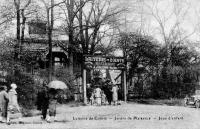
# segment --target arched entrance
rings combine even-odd
[[[87,90],[86,77],[87,69],[92,69],[92,70],[96,69],[103,70],[101,69],[108,70],[121,70],[122,72],[121,76],[123,84],[123,89],[124,93],[123,94],[125,103],[127,100],[127,94],[126,77],[126,70],[125,59],[123,57],[119,57],[103,56],[95,56],[85,55],[84,57],[84,61],[83,76],[83,90],[84,102],[86,105],[87,101]]]

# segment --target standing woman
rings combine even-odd
[[[95,90],[95,95],[97,106],[101,106],[101,88],[100,90],[99,85],[97,85],[97,88]]]
[[[7,111],[9,99],[8,95],[6,91],[7,91],[7,87],[6,86],[2,86],[1,88],[0,86],[0,111],[1,117],[0,115],[1,120],[0,121],[3,122],[10,122],[8,120]]]
[[[57,98],[56,93],[57,95],[57,91],[54,89],[50,88],[49,91],[49,116],[51,117],[47,118],[48,123],[49,122],[54,122],[55,121],[56,113]]]
[[[20,110],[17,98],[17,92],[16,91],[17,85],[13,83],[11,84],[11,88],[8,93],[9,97],[9,102],[8,107],[9,105],[9,110],[11,110],[11,112],[17,111],[20,112]]]
[[[8,93],[9,98],[8,109],[9,112],[7,113],[9,114],[8,117],[9,117],[13,116],[10,114],[20,113],[20,117],[19,115],[18,118],[21,118],[21,113],[18,102],[16,89],[17,87],[17,85],[13,83],[11,84],[11,88]]]
[[[116,105],[118,100],[118,89],[117,85],[113,85],[112,91],[113,93],[112,92],[113,96],[113,100],[115,106]]]

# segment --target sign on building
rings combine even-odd
[[[84,60],[86,68],[91,69],[107,69],[114,70],[119,69],[123,69],[127,68],[125,66],[125,61],[123,57],[113,57],[97,56],[86,56],[88,55],[84,56]]]

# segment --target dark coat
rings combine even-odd
[[[2,116],[5,117],[7,117],[7,111],[9,99],[7,92],[5,90],[1,90],[3,91],[0,91],[0,112],[2,112]]]
[[[102,89],[104,92],[109,103],[110,104],[112,100],[112,93],[109,87],[108,86],[104,86]]]
[[[37,104],[36,102],[37,106],[38,111],[39,110],[44,109],[42,108],[48,109],[49,103],[49,98],[48,91],[46,89],[42,89],[42,91],[38,92],[37,99]]]

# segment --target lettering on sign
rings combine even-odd
[[[112,70],[119,69],[125,69],[125,61],[123,57],[110,57],[94,56],[84,56],[84,63],[85,61],[86,68],[101,69],[114,69]],[[88,65],[90,66],[87,66]]]

